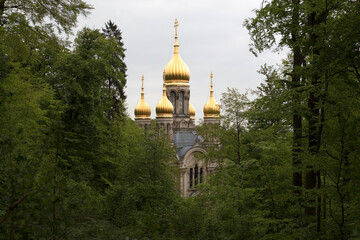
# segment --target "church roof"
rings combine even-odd
[[[194,131],[192,132],[174,132],[173,137],[174,142],[177,149],[177,154],[179,159],[183,158],[188,150],[194,146],[197,138],[200,142],[204,142],[204,141],[203,137],[199,135]]]
[[[185,156],[186,152],[191,148],[193,147],[191,146],[185,146],[187,147],[180,148],[177,153],[178,158],[181,159]]]

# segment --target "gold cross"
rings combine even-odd
[[[144,75],[142,73],[142,90],[144,87]]]
[[[178,23],[177,19],[175,19],[174,28],[175,26],[175,34],[177,37],[177,27],[179,26]]]
[[[210,75],[211,81],[211,86],[213,83],[213,75],[212,71]]]

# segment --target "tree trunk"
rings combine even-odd
[[[320,121],[320,111],[319,107],[320,97],[319,95],[320,91],[320,79],[321,73],[317,72],[316,66],[312,68],[313,72],[310,77],[310,87],[311,85],[308,101],[308,108],[309,112],[308,123],[309,123],[308,144],[309,153],[312,157],[318,155],[320,147],[321,141],[321,134],[319,125]],[[307,164],[306,180],[305,187],[308,191],[316,188],[316,184],[319,189],[321,186],[321,181],[320,174],[319,170],[314,170],[314,165],[312,162]],[[310,198],[307,203],[305,207],[305,214],[310,217],[315,216],[316,209],[317,211],[316,217],[317,229],[318,233],[320,230],[320,223],[321,199],[319,196],[316,203],[314,195],[310,194]],[[310,34],[310,42],[312,54],[314,56],[318,56],[320,52],[317,46],[318,37],[316,33],[312,32]],[[315,12],[311,12],[308,16],[308,25],[313,31],[317,25],[323,21],[323,17],[316,19],[317,15]],[[321,16],[322,14],[318,15]]]
[[[6,0],[0,0],[0,17],[2,17],[5,7],[5,4]]]
[[[14,240],[15,238],[15,220],[14,211],[11,211],[10,214],[10,227],[9,238],[10,240]],[[15,200],[15,182],[13,178],[11,178],[11,202],[12,204]],[[11,160],[11,171],[13,174],[13,165]]]
[[[237,123],[236,122],[237,130],[237,163],[240,164],[241,162],[241,155],[240,150],[241,146],[240,137],[240,122],[238,114],[240,113],[237,113],[237,121],[236,119]]]
[[[300,189],[302,186],[302,179],[301,160],[299,159],[299,155],[302,150],[302,116],[297,107],[301,105],[300,93],[299,89],[300,85],[300,77],[299,70],[303,62],[303,57],[300,48],[297,44],[298,38],[298,32],[294,27],[292,32],[293,54],[293,63],[292,82],[291,86],[293,91],[294,91],[292,99],[295,107],[293,111],[293,120],[292,125],[294,133],[293,134],[292,160],[293,170],[293,185],[298,188],[295,191],[296,194],[301,195],[301,191]],[[299,1],[294,1],[293,24],[295,26],[299,26]]]

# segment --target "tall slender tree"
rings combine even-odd
[[[122,34],[120,30],[115,23],[110,20],[105,24],[105,28],[101,28],[103,33],[107,39],[114,39],[117,43],[118,51],[112,53],[113,60],[110,62],[113,70],[113,74],[108,76],[107,75],[106,83],[108,87],[108,91],[112,93],[113,99],[113,106],[111,112],[107,113],[110,118],[114,113],[119,113],[124,107],[124,101],[126,100],[126,96],[124,91],[126,84],[126,73],[127,67],[124,61],[126,48],[125,50],[124,45],[122,39]]]

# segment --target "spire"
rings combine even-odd
[[[177,28],[179,25],[177,19],[175,19],[174,27],[175,29],[175,39],[174,50],[174,54],[178,54],[179,52],[179,46],[178,41]]]
[[[135,120],[144,119],[150,119],[151,114],[151,110],[149,106],[146,102],[144,98],[144,76],[143,74],[141,79],[142,81],[141,93],[141,97],[140,101],[137,105],[134,110],[135,118]]]
[[[214,98],[213,94],[214,90],[213,89],[213,74],[212,71],[210,75],[211,81],[210,97],[207,103],[205,105],[203,110],[204,114],[204,118],[219,118],[220,112],[220,108],[218,104]]]
[[[211,86],[210,93],[210,97],[213,97],[213,91],[214,93],[213,86],[213,74],[212,71],[210,75],[211,81]]]
[[[142,73],[142,82],[141,95],[141,99],[144,99],[144,76]]]

